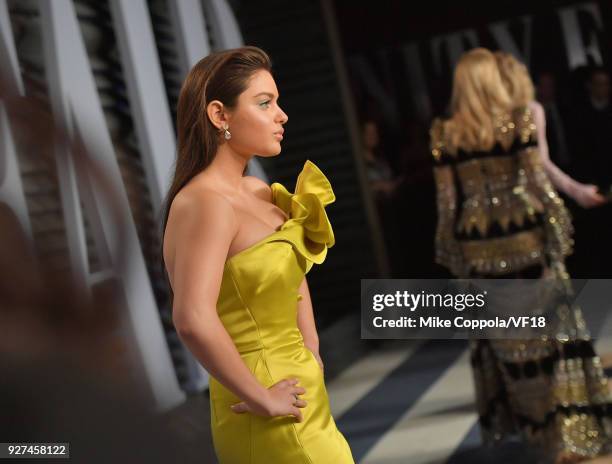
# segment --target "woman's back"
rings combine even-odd
[[[537,146],[536,127],[529,108],[520,108],[512,112],[502,113],[493,119],[494,139],[492,147],[472,147],[468,149],[453,144],[454,121],[434,120],[431,131],[431,148],[435,163],[435,176],[438,193],[439,219],[437,237],[437,261],[451,269],[456,275],[502,275],[539,265],[544,266],[551,259],[561,259],[571,252],[571,225],[568,213],[543,169]]]

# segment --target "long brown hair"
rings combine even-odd
[[[194,177],[209,166],[217,152],[221,138],[219,130],[212,124],[207,114],[207,104],[214,100],[218,100],[229,109],[235,108],[239,95],[246,90],[250,78],[259,70],[271,71],[271,61],[268,55],[258,47],[247,46],[213,53],[200,60],[190,71],[184,81],[179,95],[177,107],[177,158],[172,182],[165,200],[162,226],[161,255],[162,268],[172,295],[165,268],[163,253],[163,242],[171,205],[178,192]]]

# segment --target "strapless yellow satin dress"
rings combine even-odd
[[[290,193],[283,185],[276,183],[271,185],[274,203],[288,214],[289,219],[275,232],[227,260],[224,271],[217,308],[221,320],[234,342],[243,360],[255,376],[264,386],[269,387],[283,379],[295,377],[306,391],[301,397],[309,403],[302,410],[303,422],[298,423],[293,416],[267,418],[248,413],[237,415],[229,407],[241,400],[211,376],[210,383],[211,427],[215,450],[220,464],[309,464],[330,463],[337,464],[354,463],[348,443],[338,429],[331,414],[322,372],[312,352],[306,348],[297,324],[298,287],[313,264],[321,264],[335,241],[333,231],[324,208],[336,199],[329,181],[313,162],[307,161],[298,177],[294,193]]]

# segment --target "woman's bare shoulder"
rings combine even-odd
[[[234,208],[229,198],[224,194],[206,186],[187,186],[179,191],[171,203],[168,222],[173,221],[200,224],[204,223],[213,224],[221,222],[225,224],[231,224],[235,222],[235,213]]]
[[[212,246],[218,249],[227,249],[237,230],[238,222],[234,208],[229,198],[223,194],[211,188],[204,188],[188,185],[178,192],[171,203],[166,226],[164,233],[163,248],[164,259],[170,276],[174,267],[174,257],[178,247],[188,247],[192,256],[197,256],[195,249]]]
[[[535,123],[541,123],[545,122],[545,111],[542,105],[538,102],[534,100],[529,103],[528,107],[531,111],[533,115],[533,119],[537,122]]]
[[[528,103],[527,107],[533,111],[544,111],[542,104],[536,100],[532,100]]]

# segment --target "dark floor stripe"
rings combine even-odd
[[[459,445],[447,461],[446,464],[457,464],[466,462],[463,457],[464,453],[468,451],[481,446],[480,427],[477,421],[474,424],[464,437]]]
[[[521,441],[510,441],[494,447],[485,447],[479,446],[466,448],[456,451],[447,462],[446,464],[514,464],[518,463],[523,464],[537,464],[541,462],[535,450],[527,448]],[[477,426],[468,433],[466,439],[472,440],[474,436],[480,434]]]
[[[465,340],[430,340],[424,344],[406,360],[388,375],[372,390],[354,405],[344,414],[336,420],[338,426],[350,444],[354,459],[359,462],[378,441],[401,417],[457,359],[462,352],[468,347]]]
[[[514,464],[518,463],[525,464],[536,464],[540,461],[535,450],[526,446],[521,440],[517,438],[506,442],[495,447],[483,446],[480,434],[480,426],[476,422],[466,435],[462,442],[447,461],[446,464]]]

